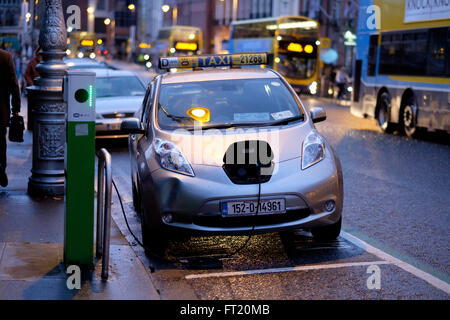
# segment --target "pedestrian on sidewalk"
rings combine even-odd
[[[24,75],[25,80],[26,84],[26,87],[35,85],[34,84],[34,79],[40,76],[39,75],[38,71],[37,73],[36,66],[42,61],[42,57],[41,53],[42,49],[39,45],[34,52],[34,57],[30,60],[26,68]],[[34,119],[35,117],[30,103],[28,103],[27,106],[27,117],[28,121],[27,128],[29,130],[33,130]]]
[[[12,106],[12,113],[17,116],[20,111],[20,92],[13,59],[7,51],[0,49],[0,75],[1,73],[0,82],[0,185],[5,188],[8,184],[8,181],[6,173],[6,135],[9,124],[11,110],[10,105],[10,99]]]
[[[24,75],[26,82],[26,86],[30,86],[34,85],[34,79],[38,77],[39,77],[39,73],[37,72],[36,67],[41,61],[42,60],[41,51],[42,51],[40,45],[35,51],[35,55],[29,62],[26,68],[25,74]]]
[[[346,87],[350,80],[345,67],[341,67],[337,73],[336,76],[336,81],[338,88],[338,94],[337,99],[343,99],[346,94]]]

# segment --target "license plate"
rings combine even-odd
[[[257,211],[257,205],[258,201],[254,200],[235,201],[225,202],[221,203],[222,216],[246,216],[258,214],[259,215],[274,214],[285,213],[285,199],[271,199],[269,200],[261,200]]]
[[[119,130],[121,126],[121,124],[119,123],[109,123],[111,124],[107,124],[107,130]]]

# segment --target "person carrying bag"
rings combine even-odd
[[[12,142],[23,142],[23,132],[25,128],[24,123],[23,117],[15,114],[11,117],[10,121],[9,132],[9,140]]]
[[[7,51],[0,49],[0,127],[0,186],[5,187],[8,185],[8,179],[6,173],[6,167],[7,163],[6,150],[7,146],[6,139],[7,128],[10,124],[10,115],[13,114],[12,118],[16,117],[20,117],[19,115],[21,103],[20,98],[20,92],[13,60],[11,56]],[[21,138],[13,136],[17,133],[17,130],[20,126],[20,121],[13,120],[16,129],[13,129],[13,134],[12,138]],[[16,127],[16,121],[19,123],[19,125]]]

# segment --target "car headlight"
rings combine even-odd
[[[191,176],[194,176],[194,173],[189,163],[178,148],[171,142],[164,140],[156,138],[153,143],[153,146],[156,153],[158,161],[162,168],[172,171]]]
[[[319,134],[313,131],[311,131],[303,142],[302,153],[302,170],[303,170],[319,162],[324,159],[325,153],[325,148],[323,140]]]

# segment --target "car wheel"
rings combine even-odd
[[[321,241],[334,240],[339,236],[341,229],[342,217],[340,217],[338,221],[336,223],[326,226],[312,229],[311,232],[314,238]]]
[[[407,136],[413,138],[417,138],[422,132],[421,128],[416,127],[417,119],[416,109],[415,105],[414,98],[411,97],[406,104],[402,109],[400,116],[401,121],[403,130]]]
[[[384,92],[381,96],[378,103],[376,110],[376,117],[379,128],[385,133],[390,133],[394,132],[395,128],[394,124],[389,122],[389,111],[390,99],[388,93]]]
[[[164,255],[168,244],[168,237],[165,231],[165,227],[162,222],[158,223],[152,223],[148,221],[150,217],[148,215],[143,204],[143,201],[141,201],[141,210],[140,208],[141,217],[142,241],[146,254],[154,256],[161,259]]]

